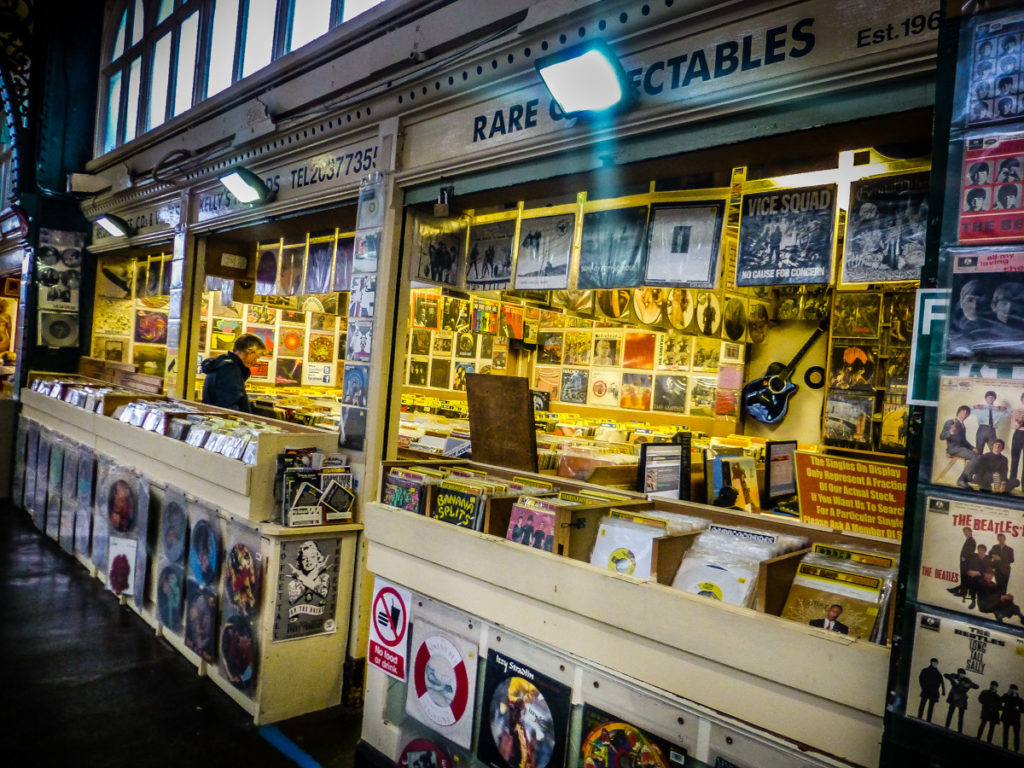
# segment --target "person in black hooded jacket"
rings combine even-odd
[[[251,413],[252,409],[245,390],[245,382],[251,376],[250,366],[254,365],[260,357],[267,353],[267,349],[262,339],[254,334],[243,334],[236,339],[232,350],[218,357],[205,359],[201,365],[201,370],[206,376],[203,387],[202,402],[211,405]]]

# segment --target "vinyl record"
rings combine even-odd
[[[752,574],[746,569],[709,563],[696,559],[683,562],[673,583],[674,587],[689,593],[708,597],[735,605],[745,605]]]
[[[70,313],[40,313],[40,331],[42,343],[46,346],[53,347],[69,347],[78,345],[78,316]]]
[[[112,530],[126,532],[133,526],[137,512],[137,488],[128,478],[119,477],[110,484],[107,495],[107,517]]]
[[[225,596],[229,604],[239,609],[248,615],[253,615],[257,608],[259,592],[258,577],[258,570],[253,553],[247,545],[237,542],[229,551],[226,559]]]
[[[228,678],[232,684],[241,689],[247,688],[253,679],[255,669],[256,643],[251,624],[244,616],[235,615],[226,620],[220,635],[220,653]]]
[[[466,664],[460,652],[448,638],[442,635],[428,635],[420,644],[416,651],[413,667],[413,678],[414,694],[424,715],[438,726],[452,726],[463,718],[469,704],[469,676]]]
[[[168,560],[173,563],[182,563],[184,555],[187,536],[187,516],[182,506],[177,502],[171,502],[163,509],[163,522],[161,534],[163,553]]]
[[[157,609],[160,622],[164,627],[178,633],[181,628],[182,611],[184,594],[184,571],[182,567],[175,565],[166,565],[161,571],[158,581],[157,594]]]
[[[402,751],[397,764],[399,768],[452,768],[451,760],[443,748],[426,739],[418,738],[409,742]]]

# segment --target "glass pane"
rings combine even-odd
[[[126,109],[125,142],[130,141],[135,138],[137,134],[138,110],[141,81],[141,57],[137,57],[130,65]]]
[[[119,24],[111,57],[111,61],[115,61],[123,54],[125,45],[125,38],[127,18],[127,9],[122,14]]]
[[[117,146],[117,129],[120,111],[121,72],[119,71],[110,76],[108,92],[107,115],[104,140],[104,152],[108,152]]]
[[[142,37],[144,26],[144,15],[143,0],[135,0],[135,6],[134,11],[131,44],[136,45]]]
[[[330,16],[330,0],[296,0],[293,10],[291,38],[289,51],[295,50],[327,32],[329,28]]]
[[[343,22],[347,21],[377,5],[381,4],[384,0],[344,0],[342,20]]]
[[[191,107],[196,64],[199,13],[195,12],[181,24],[178,49],[176,86],[173,108],[173,115],[177,116]]]
[[[147,130],[157,127],[164,122],[166,113],[170,67],[170,61],[172,37],[171,33],[167,33],[157,41],[154,48],[149,89],[149,108],[147,126]]]
[[[246,24],[245,47],[243,53],[243,63],[242,76],[245,77],[267,65],[271,62],[273,50],[273,39],[277,0],[249,0]]]
[[[238,0],[218,0],[215,7],[212,32],[206,96],[208,98],[230,86],[233,79],[233,67],[238,15]]]
[[[158,24],[170,16],[173,10],[174,0],[161,0],[161,3],[157,15],[156,23]]]

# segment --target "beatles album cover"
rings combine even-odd
[[[917,597],[919,601],[950,610],[1001,622],[1017,619],[1012,608],[1016,595],[1024,595],[1024,572],[1015,563],[1015,551],[1024,539],[1024,510],[987,498],[983,504],[944,494],[935,494],[924,497],[924,529]]]
[[[469,239],[465,283],[470,290],[506,290],[511,284],[516,223],[515,218],[510,220],[474,225],[469,228]]]
[[[1009,249],[986,251],[947,250],[947,260],[951,265],[951,302],[946,338],[946,355],[948,360],[1011,362],[1024,359],[1024,251]]]
[[[1021,58],[1021,39],[1024,32],[1024,14],[1000,13],[996,19],[979,19],[967,33],[968,39],[963,45],[967,52],[967,60],[962,67],[970,72],[965,93],[961,97],[967,125],[984,126],[1017,119],[1024,113],[1021,102],[1024,85],[1021,80],[1024,70]]]
[[[490,768],[520,768],[526,765],[556,768],[565,764],[570,708],[571,688],[530,667],[491,648],[487,657],[479,732],[477,736],[477,758]]]
[[[743,196],[737,259],[736,286],[802,284],[827,284],[831,280],[836,211],[837,189],[835,184],[795,189],[783,189]]]
[[[878,337],[882,304],[882,295],[877,292],[840,292],[835,295],[831,323],[831,332],[835,337]]]
[[[644,274],[643,256],[648,212],[646,206],[639,207],[614,209],[586,213],[583,217],[577,287],[581,289],[608,289],[641,286]]]
[[[928,212],[929,172],[921,172],[858,180],[851,184],[849,212],[846,225],[841,278],[841,284],[873,283],[918,280],[925,257],[925,238]]]
[[[962,244],[993,244],[1021,242],[1024,238],[1024,210],[1021,206],[1021,165],[1024,160],[1024,133],[1008,133],[1004,134],[967,138],[964,143],[964,158],[962,170],[959,225],[957,239]]]
[[[520,223],[519,239],[516,258],[514,283],[517,290],[548,290],[565,289],[569,287],[569,267],[575,234],[575,213],[535,218],[523,218]]]
[[[612,755],[622,765],[628,755],[634,768],[662,768],[681,767],[687,765],[687,752],[686,748],[670,742],[630,723],[624,719],[608,713],[588,703],[584,703],[580,736],[580,753],[577,768],[610,768]]]
[[[452,389],[458,391],[466,391],[467,385],[467,375],[471,374],[476,372],[476,366],[475,362],[456,362],[455,364],[452,385]]]
[[[905,715],[963,734],[967,738],[983,740],[992,746],[1020,753],[1019,729],[1013,726],[1019,721],[1024,705],[1021,695],[1024,683],[1021,659],[1024,654],[1024,636],[1003,632],[938,613],[921,611],[917,614]]]
[[[413,357],[408,360],[408,384],[412,386],[427,386],[428,382],[429,362],[429,358],[425,357],[417,358]]]

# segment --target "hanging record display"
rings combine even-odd
[[[465,639],[446,632],[422,620],[414,620],[411,647],[412,666],[411,677],[407,690],[406,710],[409,715],[433,729],[454,743],[468,749],[471,745],[475,695],[477,650],[474,644]]]
[[[255,690],[257,661],[259,654],[257,622],[261,587],[259,541],[256,535],[237,524],[229,524],[227,552],[225,558],[219,641],[219,657],[222,674],[239,690],[250,694]]]
[[[510,286],[512,275],[513,251],[515,240],[516,220],[510,220],[472,226],[469,231],[469,242],[465,283],[470,290],[505,290]]]
[[[139,488],[138,477],[131,471],[119,467],[110,469],[107,475],[104,491],[102,498],[103,510],[111,531],[122,533],[132,530],[139,512]]]
[[[577,285],[581,289],[608,289],[641,286],[644,274],[644,245],[648,212],[646,206],[631,208],[615,209],[586,213],[583,217]]]
[[[526,766],[557,768],[564,765],[570,705],[570,687],[551,678],[530,667],[491,648],[487,659],[477,751],[478,758],[491,768],[519,768]]]

